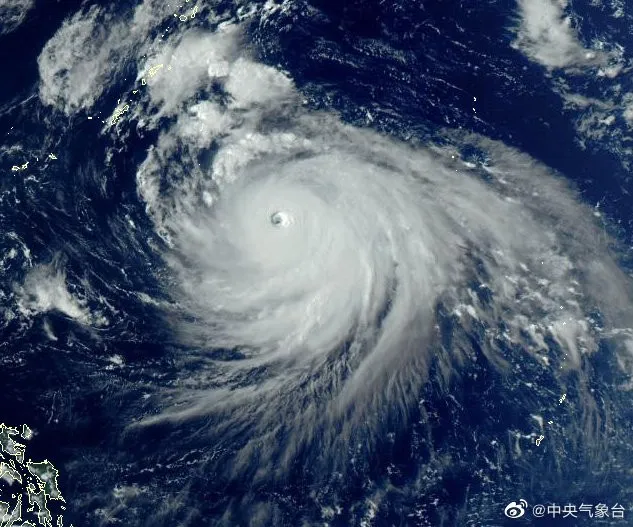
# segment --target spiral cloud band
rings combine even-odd
[[[138,423],[141,427],[202,418],[210,435],[233,434],[238,444],[230,471],[254,467],[256,474],[284,473],[298,454],[316,440],[322,445],[320,462],[341,468],[348,443],[357,437],[370,447],[388,413],[405,419],[436,358],[447,376],[474,357],[467,341],[455,340],[451,349],[443,348],[437,325],[438,304],[468,331],[482,335],[481,351],[495,368],[509,371],[510,349],[542,364],[561,363],[559,377],[572,370],[583,376],[583,357],[596,350],[600,340],[611,335],[624,372],[630,368],[631,289],[627,278],[610,255],[609,240],[591,212],[561,178],[521,153],[485,138],[447,133],[444,146],[412,145],[341,123],[336,115],[307,110],[287,76],[235,53],[236,29],[224,28],[211,36],[189,35],[154,59],[172,65],[174,71],[147,82],[155,117],[177,115],[138,171],[138,190],[169,248],[165,256],[171,273],[172,319],[188,351],[181,356],[183,376],[165,391],[160,411]],[[202,101],[193,95],[212,82],[222,90]],[[598,328],[590,313],[600,308],[609,327]],[[187,72],[187,86],[181,86],[179,68]]]

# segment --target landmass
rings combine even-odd
[[[26,444],[18,442],[19,438],[29,441],[35,433],[24,423],[22,430],[0,423],[0,527],[64,527],[63,513],[65,507],[61,504],[65,502],[58,486],[57,480],[59,472],[49,460],[35,461],[26,458]],[[52,503],[56,505],[52,511]]]

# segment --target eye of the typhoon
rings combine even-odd
[[[278,227],[285,227],[289,226],[292,220],[291,216],[287,212],[281,211],[276,211],[270,215],[270,221],[273,226]]]

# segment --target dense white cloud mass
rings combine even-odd
[[[107,32],[104,25],[100,30],[98,22],[99,9],[94,5],[87,14],[78,13],[64,24],[47,44],[38,60],[41,81],[40,88],[40,97],[44,103],[59,106],[69,113],[80,108],[91,106],[99,96],[107,79],[111,76],[116,65],[109,56],[113,49],[108,44]],[[79,52],[83,49],[85,54]]]
[[[288,468],[297,449],[319,435],[332,465],[350,437],[362,432],[369,443],[382,407],[404,408],[425,380],[436,333],[434,309],[440,299],[465,326],[480,324],[487,328],[483,352],[501,369],[508,367],[501,343],[519,346],[547,366],[550,360],[564,360],[566,369],[582,369],[582,356],[596,351],[599,334],[587,306],[599,304],[606,314],[611,312],[613,324],[631,324],[631,289],[626,277],[613,261],[593,214],[562,181],[531,159],[503,145],[474,136],[447,135],[455,147],[414,147],[375,133],[342,124],[335,115],[303,111],[298,93],[285,75],[238,54],[230,43],[239,36],[233,27],[209,35],[190,35],[164,50],[162,57],[179,56],[176,68],[190,72],[185,81],[178,73],[156,76],[148,92],[159,115],[182,108],[172,127],[164,130],[137,175],[140,195],[172,250],[165,256],[174,274],[172,295],[190,320],[177,325],[180,337],[197,351],[191,353],[204,365],[166,395],[164,412],[142,421],[143,425],[214,415],[224,416],[209,434],[232,434],[248,425],[257,439],[244,446],[231,470],[251,464],[256,450],[262,475]],[[480,165],[461,161],[459,151],[461,145],[471,145],[486,154]],[[191,95],[209,83],[219,84],[224,94],[200,100]],[[494,300],[487,306],[468,283],[475,277]],[[194,161],[213,143],[217,150],[208,166]],[[218,360],[213,349],[229,350],[233,360]],[[465,359],[457,346],[450,356],[455,365]],[[619,348],[626,369],[630,360],[626,345]],[[284,446],[274,436],[284,429]],[[560,349],[546,345],[552,338]]]
[[[287,474],[303,448],[319,442],[318,468],[344,471],[344,458],[355,443],[370,448],[384,430],[379,423],[396,413],[403,423],[428,376],[430,362],[439,356],[440,372],[448,378],[462,365],[474,360],[473,339],[493,366],[507,373],[524,358],[542,366],[563,385],[567,372],[586,379],[585,359],[610,338],[622,371],[632,372],[633,295],[630,279],[618,267],[608,238],[592,213],[562,178],[521,152],[478,136],[446,130],[443,144],[407,144],[385,135],[344,124],[336,114],[308,110],[288,74],[260,63],[244,49],[242,27],[221,23],[210,30],[176,31],[148,43],[148,27],[162,19],[149,1],[137,9],[132,27],[112,20],[105,30],[96,7],[68,20],[40,54],[40,98],[68,115],[92,107],[102,92],[103,79],[113,74],[117,56],[136,61],[138,95],[119,122],[104,127],[104,134],[122,132],[131,118],[140,132],[153,131],[157,138],[136,173],[137,192],[166,247],[160,276],[171,303],[161,304],[184,351],[175,359],[180,376],[167,386],[155,386],[152,411],[130,423],[130,430],[200,419],[200,435],[231,445],[231,457],[213,470],[235,477],[250,471],[255,481]],[[592,60],[562,18],[563,4],[539,0],[533,6],[521,1],[523,21],[518,41],[523,52],[549,69],[588,64]],[[443,349],[437,311],[439,306],[464,331]],[[596,430],[594,396],[582,393],[584,430]],[[45,307],[50,291],[35,282],[36,305]],[[66,311],[80,317],[83,309],[72,305],[56,281]],[[464,149],[478,152],[467,160]],[[578,96],[577,103],[594,104]]]
[[[40,77],[40,98],[45,104],[57,107],[69,115],[78,111],[90,109],[119,72],[123,61],[127,58],[135,60],[135,56],[131,55],[163,13],[162,5],[152,0],[146,0],[134,9],[130,19],[124,17],[124,13],[111,13],[95,5],[84,11],[80,11],[64,22],[54,36],[47,42],[38,59],[38,65]]]
[[[585,64],[595,63],[598,55],[595,51],[585,49],[579,40],[569,17],[564,15],[564,9],[567,4],[566,0],[519,0],[520,25],[515,45],[525,53],[531,59],[549,68],[562,68]]]

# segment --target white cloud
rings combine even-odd
[[[576,30],[572,27],[571,18],[565,15],[564,10],[567,5],[566,0],[518,0],[520,20],[517,38],[514,45],[518,48],[532,60],[548,68],[555,69],[581,65],[596,62],[600,53],[585,48],[579,40]]]
[[[189,108],[189,114],[179,118],[179,134],[185,141],[193,141],[198,148],[208,147],[215,138],[222,134],[227,133],[234,122],[233,117],[211,101],[203,101],[194,105]]]
[[[547,68],[553,89],[560,97],[577,131],[576,142],[583,148],[609,151],[618,155],[624,167],[628,169],[631,150],[626,132],[618,123],[622,118],[628,123],[630,112],[626,97],[615,79],[630,69],[625,47],[613,40],[608,33],[594,35],[589,45],[583,43],[573,21],[582,19],[576,16],[567,0],[518,0],[519,23],[516,28],[516,38],[512,45],[532,61]],[[597,14],[604,7],[598,2],[592,2],[590,7]],[[585,82],[578,84],[578,78],[582,78]]]
[[[51,265],[35,267],[27,276],[23,284],[18,290],[20,311],[26,315],[51,311],[58,311],[69,317],[87,324],[91,319],[91,315],[84,302],[72,295],[67,288],[65,273]]]
[[[30,11],[34,6],[34,0],[0,0],[0,35],[10,33],[19,27],[23,22]]]
[[[633,127],[633,93],[628,93],[624,95],[623,100],[624,107],[623,110],[622,115],[629,127]]]
[[[118,13],[112,14],[96,6],[92,7],[86,11],[80,11],[64,22],[62,26],[46,44],[38,59],[40,79],[40,98],[43,103],[54,106],[68,114],[92,107],[101,95],[106,87],[110,85],[126,58],[136,59],[135,47],[146,38],[148,33],[159,18],[165,16],[164,5],[153,0],[147,0],[135,8],[131,23]]]
[[[286,98],[294,92],[293,84],[288,77],[275,69],[240,57],[232,66],[229,77],[225,86],[228,92],[232,95],[236,107],[248,107],[255,104],[264,105],[275,100]]]
[[[161,55],[173,66],[151,80],[147,105],[158,113],[177,115],[171,123],[161,122],[160,137],[137,173],[138,191],[159,231],[171,245],[166,258],[174,275],[173,300],[192,322],[177,324],[178,334],[195,348],[239,349],[243,357],[216,371],[211,365],[194,378],[189,371],[180,391],[143,424],[183,420],[220,412],[229,417],[212,432],[224,436],[242,427],[240,412],[244,412],[257,440],[238,453],[231,468],[236,471],[252,461],[249,448],[258,448],[261,474],[285,469],[293,450],[320,432],[336,458],[336,444],[364,426],[371,442],[372,416],[417,390],[426,377],[425,345],[408,347],[416,338],[425,342],[438,295],[459,307],[465,327],[474,319],[486,328],[498,328],[497,314],[514,321],[489,340],[511,342],[544,363],[560,359],[583,375],[583,355],[596,351],[596,339],[585,305],[629,305],[631,298],[626,279],[611,262],[590,208],[579,204],[574,193],[544,167],[508,147],[478,137],[471,140],[490,157],[485,167],[461,159],[451,148],[415,149],[384,136],[344,125],[333,115],[305,110],[291,80],[283,73],[232,52],[230,32],[211,35],[190,34]],[[470,267],[464,246],[481,250],[494,308],[489,309],[462,288]],[[347,362],[353,365],[343,381],[336,369],[328,369],[337,347],[349,342]],[[255,367],[271,368],[266,380],[241,388],[239,382]],[[504,351],[486,343],[482,350],[494,365],[504,366]],[[289,430],[283,446],[265,436],[279,422]],[[213,156],[204,167],[189,162],[213,143]],[[569,103],[593,109],[602,103],[579,94]],[[612,278],[620,291],[596,285],[604,275]],[[200,94],[200,88],[213,82],[221,93]],[[307,371],[315,379],[307,391],[301,383]],[[590,260],[606,262],[602,269],[586,267]],[[607,113],[599,124],[606,129],[613,120]],[[284,221],[273,225],[270,218],[281,211]],[[495,183],[484,183],[480,175],[484,169]],[[389,314],[382,320],[384,305],[389,305]],[[330,426],[340,418],[340,428]]]
[[[165,43],[158,52],[149,56],[145,61],[138,74],[138,80],[146,79],[152,104],[158,109],[158,116],[175,114],[180,109],[183,102],[187,101],[200,89],[228,75],[229,63],[235,60],[236,56],[235,40],[228,35],[235,28],[227,28],[219,33],[207,34],[193,31],[185,34],[181,39],[174,39],[174,43]],[[162,68],[151,78],[149,71],[162,64]]]
[[[46,104],[55,106],[69,114],[78,110],[91,107],[101,94],[104,86],[109,81],[118,65],[112,56],[121,44],[119,32],[124,31],[122,26],[107,26],[109,17],[101,12],[95,5],[87,13],[78,13],[64,23],[54,36],[48,41],[38,59],[40,78],[40,99]]]
[[[156,17],[152,1],[143,3],[128,30],[94,8],[67,21],[40,56],[41,99],[69,113],[92,106],[122,60],[137,61],[137,82],[146,81],[130,111],[141,127],[158,129],[158,139],[137,171],[137,191],[157,229],[167,242],[164,275],[171,322],[187,353],[174,356],[183,374],[167,392],[157,386],[157,407],[141,425],[222,414],[208,434],[229,441],[248,427],[252,435],[241,435],[236,453],[222,467],[231,475],[257,464],[257,477],[282,473],[292,465],[295,452],[318,437],[324,463],[342,461],[351,437],[358,433],[369,446],[384,429],[377,424],[384,408],[406,407],[427,379],[437,302],[458,308],[464,329],[477,320],[476,337],[486,327],[481,351],[502,370],[508,361],[508,344],[546,363],[561,360],[584,376],[582,356],[596,351],[595,327],[587,313],[603,308],[607,322],[613,309],[630,318],[631,291],[626,277],[611,260],[605,233],[575,193],[545,167],[509,147],[478,137],[451,136],[454,143],[486,152],[486,165],[461,158],[457,147],[413,148],[388,136],[344,124],[333,114],[306,110],[291,78],[241,52],[240,30],[229,25],[211,33],[191,28],[150,43],[145,35]],[[532,59],[549,68],[568,68],[592,61],[563,15],[565,4],[536,0],[521,3],[523,17],[517,45]],[[32,272],[21,290],[22,308],[30,313],[57,310],[81,321],[93,320],[85,302],[72,293],[63,274],[49,267]],[[613,120],[610,104],[576,93],[567,104],[604,112],[593,125],[608,129]],[[445,374],[466,357],[467,345],[446,351]],[[492,306],[480,300],[469,284],[484,277]],[[239,350],[236,360],[215,362],[210,349]],[[281,212],[281,224],[270,220]],[[185,366],[196,360],[195,372]],[[284,429],[283,443],[275,432]]]

